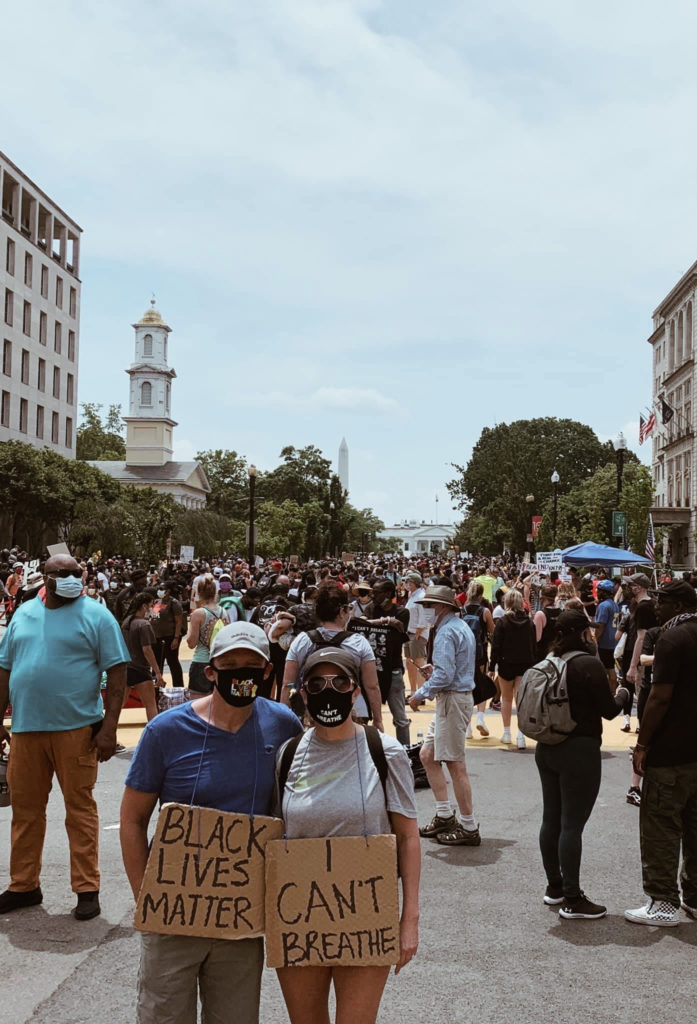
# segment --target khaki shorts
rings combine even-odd
[[[425,638],[419,637],[411,640],[405,645],[404,649],[407,657],[414,659],[425,659],[427,651],[427,642]]]
[[[446,692],[436,696],[436,712],[432,720],[423,747],[432,746],[434,750],[435,761],[454,762],[465,761],[465,743],[466,733],[473,711],[473,696],[471,692]]]

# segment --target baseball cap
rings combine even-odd
[[[422,576],[416,572],[410,572],[404,577],[405,581],[411,582],[421,586],[423,582]]]
[[[651,586],[651,581],[647,575],[643,573],[637,573],[623,577],[622,582],[637,585],[643,589],[648,590]]]
[[[358,670],[357,663],[354,657],[349,651],[336,647],[325,647],[314,652],[306,659],[303,669],[303,678],[307,678],[313,668],[329,664],[340,668],[358,684]]]
[[[614,591],[616,585],[610,580],[604,579],[606,580],[600,580],[597,585],[597,590],[601,590]]]
[[[563,610],[556,620],[556,625],[558,633],[581,633],[590,627],[590,622],[585,613],[575,609]]]
[[[674,580],[662,586],[661,586],[658,592],[659,600],[662,596],[689,608],[693,608],[697,607],[697,592],[690,584],[683,580]]]
[[[222,628],[216,635],[210,649],[210,656],[211,660],[225,653],[235,650],[249,650],[262,655],[268,662],[270,658],[270,651],[268,638],[261,628],[251,623],[238,621]]]

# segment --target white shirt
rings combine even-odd
[[[411,635],[418,629],[422,629],[421,638],[427,638],[430,630],[424,620],[424,610],[423,605],[416,603],[425,597],[425,589],[421,587],[415,590],[408,599],[405,606],[410,615],[408,627],[408,631]]]

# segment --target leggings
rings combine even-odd
[[[580,874],[583,829],[591,813],[599,791],[601,775],[600,740],[592,737],[572,737],[557,745],[538,743],[534,754],[541,780],[543,800],[543,817],[539,837],[540,850],[549,886],[562,889],[566,897],[576,897],[581,893]]]

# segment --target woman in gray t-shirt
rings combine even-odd
[[[309,655],[305,661],[301,693],[315,725],[303,735],[294,753],[280,798],[287,839],[388,834],[395,832],[402,890],[402,913],[400,923],[400,958],[396,973],[414,957],[418,944],[420,849],[411,766],[403,747],[394,739],[379,733],[388,769],[384,790],[362,726],[353,721],[350,713],[360,692],[356,662],[350,652],[339,648],[323,648]],[[291,1024],[304,1024],[309,1020],[329,1020],[329,990],[334,985],[338,1019],[350,1019],[353,1024],[374,1024],[390,967],[371,966],[309,967],[277,969]],[[283,748],[278,753],[277,766],[283,765]]]

